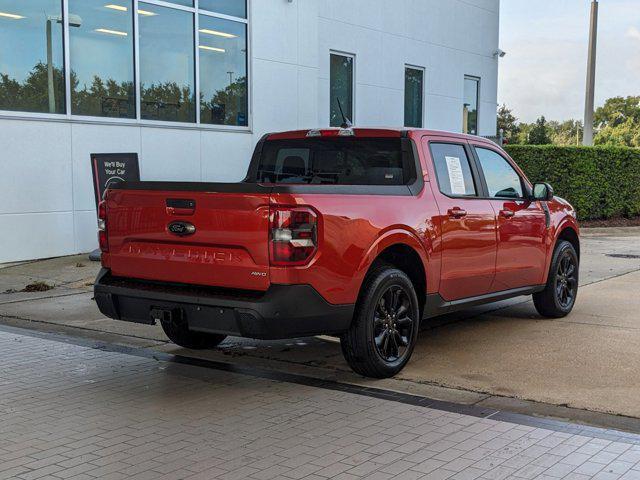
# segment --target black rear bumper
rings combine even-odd
[[[255,292],[171,284],[113,277],[108,269],[101,269],[94,286],[94,297],[101,312],[109,318],[138,323],[155,324],[160,313],[174,314],[189,324],[189,330],[260,339],[281,339],[324,334],[339,335],[349,328],[354,313],[354,305],[333,305],[326,302],[314,288],[308,285],[273,285],[265,292]]]

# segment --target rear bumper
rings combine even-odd
[[[108,269],[101,269],[94,286],[94,297],[101,312],[109,318],[138,323],[153,324],[157,322],[150,313],[160,311],[177,312],[187,321],[190,330],[260,339],[278,339],[327,334],[338,335],[348,330],[354,311],[354,305],[333,305],[326,302],[314,288],[308,285],[273,285],[265,292],[254,292],[170,284],[113,277]]]

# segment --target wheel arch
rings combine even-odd
[[[578,233],[574,227],[568,224],[566,224],[561,227],[557,236],[556,241],[554,247],[562,240],[567,241],[572,244],[576,252],[579,260],[580,258],[580,242]]]
[[[421,312],[424,310],[426,300],[427,286],[427,262],[428,258],[420,242],[414,237],[407,234],[393,235],[378,243],[375,248],[367,257],[368,260],[365,265],[362,265],[364,273],[359,289],[358,300],[359,301],[369,273],[381,263],[385,263],[393,266],[404,272],[411,279],[417,294]]]

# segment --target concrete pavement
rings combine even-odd
[[[565,319],[551,321],[538,317],[530,301],[524,298],[481,307],[440,319],[436,326],[423,332],[411,362],[397,379],[380,381],[364,380],[352,374],[342,359],[336,340],[325,337],[276,342],[262,342],[231,338],[217,350],[209,352],[186,352],[168,343],[159,328],[125,323],[104,319],[93,305],[89,286],[97,267],[81,257],[18,265],[0,269],[0,291],[21,289],[29,282],[38,280],[56,283],[56,288],[48,292],[0,294],[0,315],[2,322],[44,329],[70,329],[77,334],[141,346],[240,364],[265,366],[279,370],[414,393],[469,404],[499,401],[500,396],[640,418],[640,384],[637,373],[640,369],[640,249],[640,229],[588,230],[583,236],[580,294],[574,313]],[[639,258],[610,257],[611,253]]]

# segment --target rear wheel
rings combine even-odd
[[[577,254],[572,244],[566,241],[560,241],[557,245],[555,249],[546,286],[544,290],[533,295],[533,300],[538,313],[546,317],[555,318],[560,318],[569,314],[573,308],[576,300],[578,289],[578,281],[579,263]]]
[[[166,335],[174,343],[185,348],[196,350],[212,349],[219,345],[226,337],[226,335],[190,331],[186,322],[165,321],[161,321],[161,325]]]
[[[341,343],[343,354],[349,365],[357,373],[372,378],[389,378],[400,372],[409,360],[416,343],[419,325],[419,306],[417,296],[411,280],[404,272],[384,264],[369,274],[364,286],[363,292],[357,306],[353,322],[348,332],[342,336]]]

